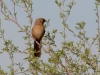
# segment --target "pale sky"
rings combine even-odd
[[[76,23],[78,22],[85,21],[86,24],[85,29],[87,31],[86,34],[88,37],[92,37],[96,36],[97,32],[96,27],[97,29],[98,24],[95,22],[97,18],[96,17],[94,9],[95,9],[95,0],[74,0],[76,3],[73,7],[71,11],[71,13],[69,17],[68,18],[67,23],[72,30],[76,33],[78,32],[75,29]],[[55,40],[57,44],[58,48],[62,49],[60,45],[62,40],[63,40],[61,36],[60,34],[59,36],[59,32],[61,32],[63,30],[62,21],[60,17],[59,18],[59,14],[60,10],[58,6],[56,5],[54,0],[33,0],[33,9],[34,7],[33,16],[32,16],[35,22],[36,18],[38,18],[42,17],[48,20],[49,19],[50,19],[50,23],[49,21],[50,26],[47,29],[47,31],[52,31],[53,28],[58,29],[58,32],[57,32]],[[2,28],[5,29],[5,39],[11,39],[15,46],[19,46],[19,50],[23,50],[27,47],[25,47],[25,42],[22,37],[22,36],[26,34],[22,33],[18,33],[19,27],[10,21],[5,21],[3,16],[0,12],[0,18],[2,22]],[[18,13],[17,15],[18,21],[21,26],[25,25],[29,25],[29,21],[26,16],[27,15],[22,8],[17,8]],[[11,62],[9,58],[9,57],[8,53],[4,53],[0,55],[0,64],[2,68],[3,69],[8,72],[9,70],[8,71],[7,67]],[[13,55],[15,56],[15,62],[24,62],[23,59],[26,55],[18,54]],[[70,40],[71,42],[71,40],[75,41],[79,40],[72,36],[74,34],[72,34],[67,31],[66,30],[67,36],[66,40]],[[12,2],[11,4],[10,0],[4,0],[4,1],[7,5],[12,12],[13,7],[12,9]],[[41,57],[44,61],[48,61],[47,59],[47,55],[45,54],[44,53]],[[3,42],[4,43],[2,39],[0,39],[0,48],[1,50],[4,46]],[[93,53],[97,53],[97,51],[95,47],[92,48],[93,52]],[[26,63],[22,66],[28,67],[28,64]],[[71,0],[66,0],[67,5]],[[90,42],[91,44],[91,40],[89,40]],[[64,8],[67,9],[67,7]],[[99,9],[100,11],[100,8]]]

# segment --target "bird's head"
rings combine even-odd
[[[45,24],[43,23],[47,21],[43,18],[38,18],[35,23],[36,24]]]

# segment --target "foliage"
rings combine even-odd
[[[84,21],[80,22],[77,22],[75,27],[78,32],[78,34],[75,33],[69,26],[66,22],[71,12],[71,10],[74,6],[76,3],[75,4],[74,0],[70,1],[70,3],[66,5],[67,4],[65,4],[67,0],[60,0],[62,1],[55,0],[55,4],[59,7],[60,11],[60,14],[59,14],[62,21],[63,30],[62,32],[58,32],[57,29],[53,29],[51,33],[49,32],[51,31],[47,31],[43,39],[43,45],[46,47],[42,47],[42,51],[48,54],[49,55],[48,62],[43,62],[43,60],[36,58],[33,55],[34,51],[32,40],[36,40],[31,36],[31,30],[33,22],[32,14],[34,11],[32,5],[33,5],[33,1],[31,0],[11,0],[11,1],[13,4],[13,8],[14,8],[13,12],[10,11],[6,3],[2,0],[0,0],[0,13],[5,17],[5,21],[10,21],[14,23],[20,28],[19,33],[23,33],[27,34],[22,38],[27,42],[26,44],[27,46],[25,50],[21,51],[20,52],[19,47],[15,46],[12,40],[8,39],[6,39],[4,35],[5,33],[5,29],[2,29],[2,22],[0,19],[0,37],[4,42],[4,46],[2,50],[0,50],[0,54],[2,54],[5,52],[7,52],[8,53],[10,57],[11,63],[7,68],[10,68],[9,73],[5,72],[6,71],[2,69],[2,65],[1,64],[0,71],[0,75],[13,75],[20,74],[29,75],[31,74],[36,75],[39,73],[41,73],[43,75],[63,75],[61,74],[70,75],[100,75],[99,54],[100,56],[100,22],[99,24],[100,18],[98,12],[98,8],[100,4],[99,5],[99,0],[96,1],[95,4],[95,10],[97,19],[96,21],[98,25],[98,30],[97,28],[98,34],[97,33],[95,37],[93,37],[92,41],[90,44],[89,41],[87,41],[91,38],[86,36],[86,32],[84,28],[86,23]],[[24,27],[23,27],[18,23],[17,18],[17,13],[16,7],[19,7],[23,9],[27,13],[27,17],[29,20],[30,25],[24,25]],[[24,58],[24,63],[18,63],[14,62],[14,53],[23,53],[27,55],[28,56]],[[61,49],[57,49],[57,45],[55,42],[55,38],[57,33],[61,34],[61,35],[64,40],[64,41],[61,42]],[[67,30],[75,37],[79,39],[79,41],[75,42],[66,40],[67,35],[66,34],[66,30]],[[92,53],[92,49],[91,49],[93,45],[97,46],[98,53],[97,55],[93,55]],[[29,65],[29,68],[24,68],[23,66],[26,61],[28,61]],[[45,25],[45,29],[46,28],[49,26],[49,22],[51,20],[48,20],[48,21]],[[88,71],[92,68],[93,72],[92,74]],[[14,67],[16,65],[20,68],[15,69]],[[68,9],[64,9],[65,6]],[[65,61],[65,64],[62,63]]]

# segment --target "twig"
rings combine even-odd
[[[15,70],[18,71],[18,69],[19,69],[24,65],[27,60],[26,60]]]

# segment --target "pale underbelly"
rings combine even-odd
[[[44,31],[44,29],[40,29],[38,30],[34,30],[33,37],[37,40],[41,40],[44,34],[45,29]]]

